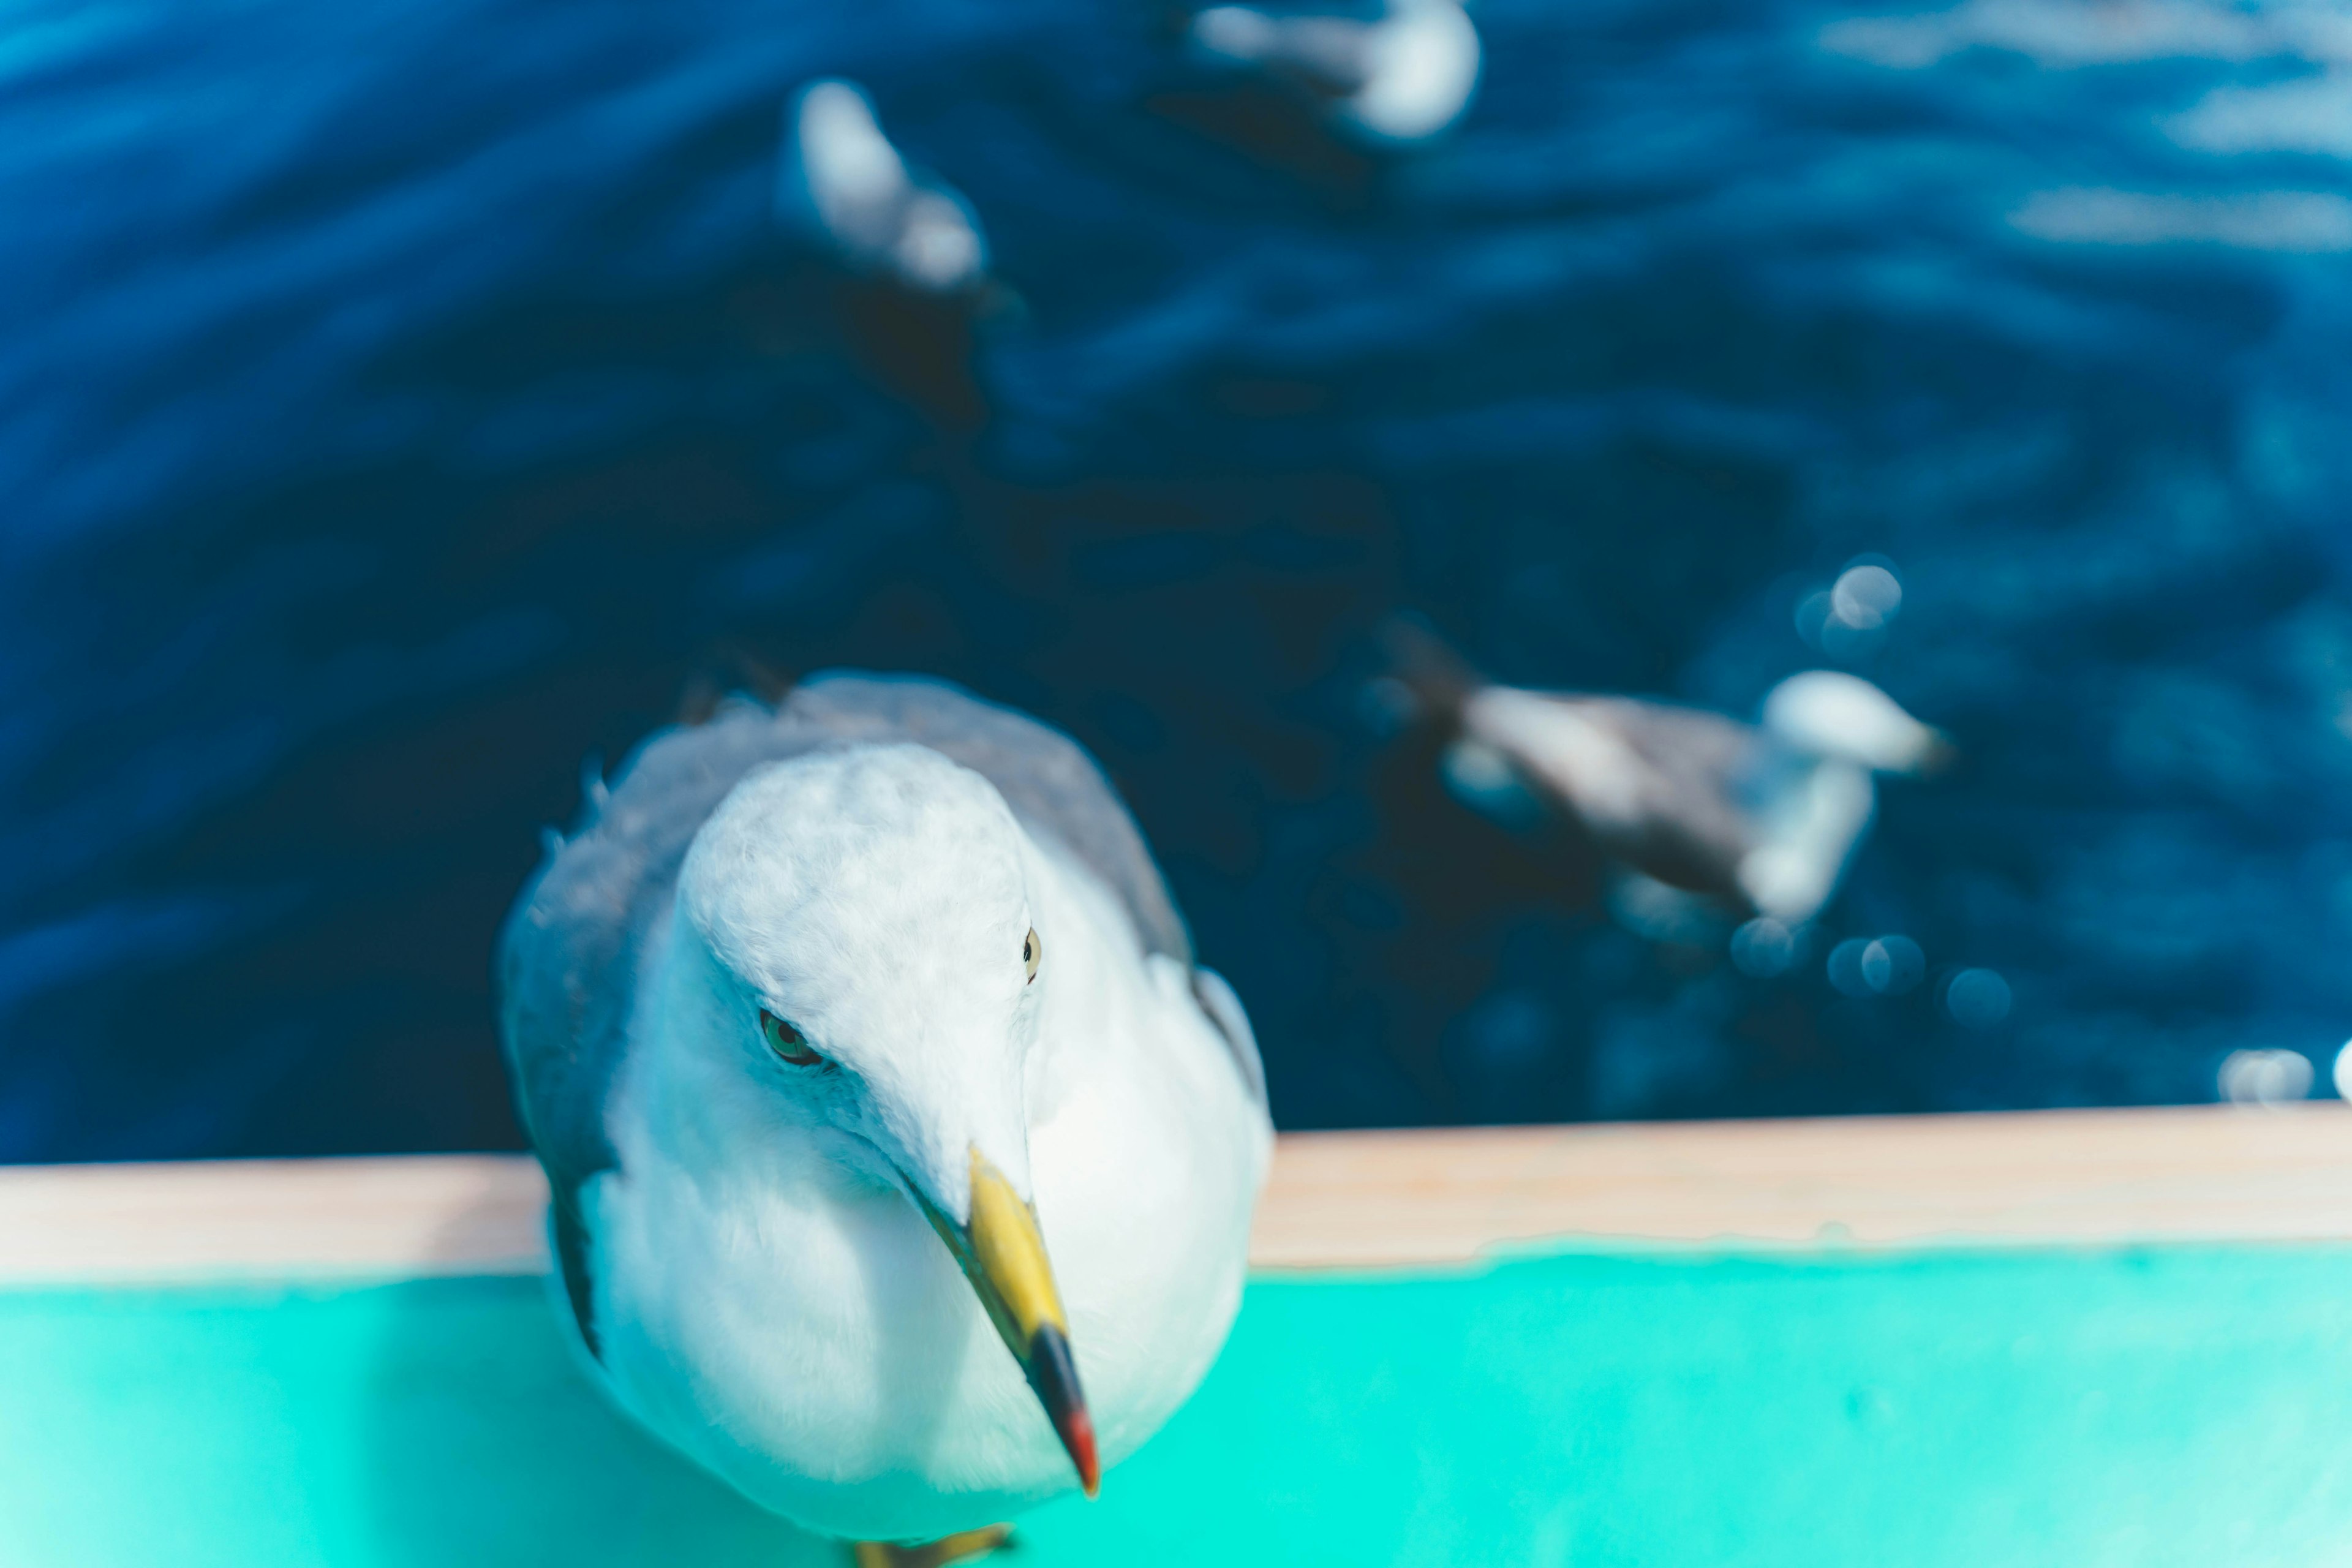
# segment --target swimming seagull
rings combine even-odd
[[[784,155],[780,164],[777,206],[791,226],[808,228],[856,271],[884,274],[919,293],[946,294],[976,288],[986,275],[987,247],[976,217],[962,197],[936,180],[918,180],[881,129],[868,97],[852,82],[824,79],[803,88],[787,112]]]
[[[1475,91],[1482,61],[1478,32],[1457,0],[1382,0],[1378,16],[1369,20],[1346,16],[1273,12],[1234,4],[1208,7],[1192,16],[1186,37],[1195,52],[1214,63],[1264,70],[1304,90],[1337,125],[1380,143],[1413,143],[1434,136],[1460,119]]]
[[[1242,1292],[1250,1216],[1271,1147],[1263,1078],[1247,1017],[1229,986],[1193,961],[1184,926],[1132,820],[1091,758],[1063,734],[940,682],[835,673],[803,683],[773,710],[737,698],[702,725],[664,731],[644,744],[579,831],[557,847],[512,911],[500,940],[501,1037],[521,1116],[551,1184],[551,1238],[571,1321],[604,1388],[635,1420],[766,1507],[815,1531],[866,1543],[950,1540],[916,1556],[868,1543],[859,1563],[940,1562],[1002,1539],[986,1526],[1074,1487],[1087,1492],[1189,1397],[1223,1341]]]
[[[1755,726],[1706,710],[1621,697],[1520,689],[1486,681],[1429,632],[1401,620],[1387,634],[1402,692],[1454,734],[1442,761],[1448,786],[1459,798],[1512,826],[1541,815],[1568,819],[1609,857],[1669,887],[1716,896],[1792,927],[1813,918],[1831,898],[1875,814],[1874,773],[1920,774],[1939,769],[1952,755],[1948,742],[1869,682],[1845,672],[1814,669],[1788,678],[1771,690]]]
[[[803,87],[786,110],[775,194],[775,211],[782,227],[828,258],[835,274],[817,287],[825,326],[857,366],[877,385],[919,410],[941,431],[967,437],[986,424],[990,404],[976,374],[977,330],[984,321],[1018,315],[1018,296],[990,272],[987,240],[970,204],[946,184],[914,172],[885,133],[866,94],[852,82],[827,79]]]

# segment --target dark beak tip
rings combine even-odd
[[[1057,1436],[1075,1467],[1086,1495],[1090,1499],[1098,1494],[1100,1475],[1096,1434],[1079,1384],[1067,1338],[1055,1327],[1041,1328],[1031,1345],[1026,1365],[1030,1380]]]

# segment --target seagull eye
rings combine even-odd
[[[762,1037],[777,1057],[790,1064],[802,1067],[818,1065],[824,1058],[810,1047],[801,1031],[794,1026],[762,1008],[759,1016]]]
[[[1028,982],[1034,982],[1036,976],[1042,953],[1042,943],[1033,927],[1024,937],[1022,951],[1022,956],[1025,968]]]

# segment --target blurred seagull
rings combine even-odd
[[[837,674],[803,684],[773,710],[737,698],[702,726],[664,731],[644,745],[576,836],[556,845],[501,936],[502,1038],[522,1118],[551,1182],[552,1241],[572,1322],[604,1388],[635,1419],[760,1503],[814,1530],[858,1541],[859,1563],[946,1563],[998,1544],[1009,1512],[1097,1480],[1188,1398],[1223,1341],[1241,1294],[1251,1213],[1271,1146],[1261,1070],[1247,1018],[1229,986],[1192,961],[1183,924],[1132,820],[1090,757],[1061,733],[941,683]]]
[[[779,175],[778,206],[788,221],[811,227],[846,264],[862,272],[885,274],[911,289],[942,295],[976,287],[986,274],[987,248],[976,218],[960,195],[935,182],[919,182],[882,131],[866,94],[848,81],[827,79],[810,84],[798,94],[787,114],[786,150]]]
[[[847,80],[822,79],[803,88],[787,110],[775,195],[777,217],[788,232],[808,238],[846,274],[833,292],[832,313],[852,355],[876,382],[922,409],[941,427],[967,432],[985,422],[986,402],[971,373],[973,321],[1018,308],[1014,295],[990,274],[988,247],[979,220],[964,197],[936,179],[919,178],[883,132],[868,96]]]
[[[1192,18],[1186,37],[1194,52],[1215,64],[1263,71],[1305,92],[1334,124],[1377,143],[1408,144],[1428,140],[1454,124],[1466,110],[1480,74],[1481,50],[1478,32],[1457,0],[1380,0],[1380,10],[1370,19],[1327,14],[1279,12],[1233,5],[1204,8]]]
[[[1874,773],[1923,774],[1943,766],[1952,753],[1942,734],[1914,719],[1873,684],[1848,674],[1817,669],[1788,678],[1770,691],[1757,726],[1698,709],[1618,697],[1527,690],[1486,682],[1431,633],[1402,620],[1387,631],[1401,690],[1454,736],[1442,760],[1447,784],[1459,798],[1511,826],[1565,817],[1609,858],[1670,887],[1718,897],[1792,927],[1810,920],[1829,901],[1874,816]]]

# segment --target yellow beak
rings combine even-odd
[[[1034,1212],[976,1147],[971,1152],[971,1217],[968,1226],[959,1226],[918,1192],[919,1205],[955,1258],[994,1326],[1018,1363],[1074,1464],[1087,1496],[1098,1492],[1099,1470],[1093,1425],[1081,1391],[1068,1338],[1068,1325]]]

